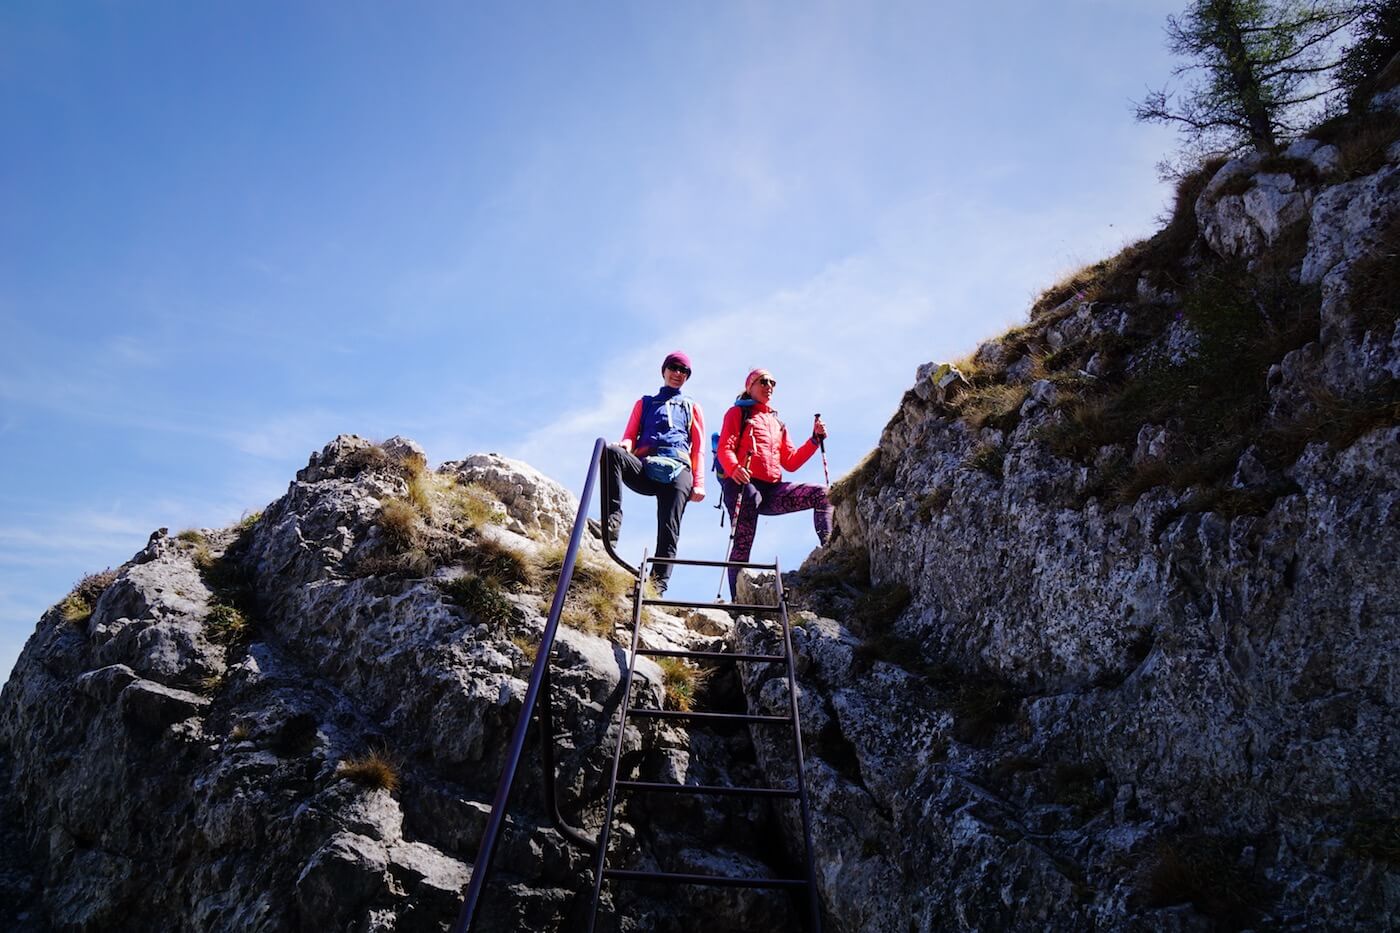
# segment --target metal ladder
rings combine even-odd
[[[821,933],[820,909],[814,869],[810,811],[804,773],[804,758],[797,701],[795,659],[779,563],[769,564],[646,557],[644,553],[634,591],[631,646],[627,661],[604,818],[594,853],[594,885],[586,930],[593,933],[605,881],[805,890],[808,933]],[[618,792],[638,793],[668,793],[798,800],[802,819],[804,876],[798,878],[738,877],[607,868],[608,846]],[[704,726],[725,723],[740,723],[765,727],[787,726],[791,731],[795,757],[796,788],[689,785],[618,780],[628,717],[681,720]],[[748,663],[785,663],[788,685],[789,710],[786,716],[638,708],[631,705],[636,660],[638,656],[679,658],[688,660]],[[732,652],[643,649],[639,644],[644,606],[673,609],[716,608],[731,613],[778,616],[782,631],[783,654],[748,654]],[[772,571],[775,575],[777,602],[775,606],[647,598],[644,591],[647,565],[661,563],[676,566],[718,567]]]

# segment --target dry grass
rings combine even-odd
[[[245,721],[241,721],[233,726],[229,734],[229,740],[236,743],[249,740],[252,736],[253,731],[251,725]]]
[[[920,497],[917,508],[917,515],[922,523],[928,523],[936,513],[941,513],[951,499],[951,490],[945,486],[941,486],[929,491]]]
[[[580,554],[576,560],[570,584],[560,618],[567,626],[605,638],[612,638],[617,624],[627,614],[620,604],[633,593],[636,581],[634,577],[610,563],[603,563]],[[561,572],[566,549],[562,544],[544,550],[538,560],[540,580],[557,580]]]
[[[400,549],[407,550],[417,543],[421,530],[421,516],[415,506],[405,500],[390,498],[382,503],[377,521],[389,542]]]
[[[831,485],[829,492],[829,498],[833,505],[838,505],[854,496],[863,488],[871,483],[880,472],[881,464],[881,449],[877,447],[869,453],[848,473]]]
[[[507,589],[517,590],[537,586],[539,571],[535,563],[522,551],[509,545],[484,536],[464,555],[464,560],[478,575],[492,579]]]
[[[964,421],[972,428],[978,430],[990,426],[1005,430],[1011,430],[1019,420],[1020,409],[1029,395],[1029,384],[1000,384],[977,389],[962,398],[959,412]]]
[[[76,625],[86,623],[102,594],[116,580],[118,573],[110,568],[100,572],[84,576],[58,605],[61,616],[66,622]]]
[[[250,512],[245,514],[234,527],[236,532],[240,534],[245,534],[250,531],[262,518],[263,512],[259,510]]]
[[[1365,111],[1348,114],[1327,122],[1310,132],[1309,136],[1325,143],[1335,144],[1339,151],[1336,180],[1343,181],[1371,174],[1387,163],[1386,153],[1390,144],[1400,137],[1400,116],[1392,112]]]
[[[337,769],[337,775],[369,788],[386,790],[392,793],[399,788],[400,778],[398,763],[381,750],[372,750],[365,755],[341,761]]]
[[[631,595],[635,584],[635,577],[613,564],[601,562],[591,557],[580,554],[576,560],[572,578],[572,586],[598,589],[614,600]],[[567,549],[562,543],[543,550],[538,560],[539,571],[544,579],[557,578],[562,570],[563,562]]]
[[[425,458],[415,454],[406,457],[399,461],[399,467],[406,483],[406,500],[425,518],[430,518],[432,514],[432,502],[430,493],[431,479],[427,472]]]
[[[443,499],[452,518],[471,528],[478,528],[490,524],[500,524],[506,516],[505,508],[487,489],[475,483],[461,484],[454,475],[440,475],[437,480],[438,490]]]
[[[664,657],[655,659],[663,674],[663,685],[665,693],[665,704],[667,708],[687,712],[693,709],[697,694],[708,678],[710,672],[701,670],[679,658]]]
[[[197,569],[201,571],[207,571],[212,568],[216,560],[212,553],[208,539],[199,529],[184,529],[175,536],[177,540],[190,546],[192,551],[192,561]]]
[[[540,644],[532,638],[521,635],[516,635],[511,638],[511,642],[521,651],[524,656],[527,663],[533,665],[538,655]]]

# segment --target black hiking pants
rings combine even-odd
[[[692,490],[693,478],[691,469],[683,469],[671,483],[662,483],[644,476],[642,460],[619,445],[609,445],[604,449],[603,468],[610,476],[608,500],[605,504],[606,526],[620,528],[622,513],[622,485],[642,495],[655,497],[657,501],[657,535],[654,556],[668,558],[676,554],[682,518]],[[672,568],[667,563],[653,566],[652,577],[662,591],[666,588]]]

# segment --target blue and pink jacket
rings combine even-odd
[[[657,454],[689,462],[693,478],[693,492],[704,492],[704,436],[703,413],[698,403],[669,386],[663,386],[656,395],[643,397],[636,402],[630,415],[621,440],[639,458]],[[691,416],[687,419],[683,414],[688,410]]]

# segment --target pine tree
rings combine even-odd
[[[1377,79],[1400,52],[1400,0],[1367,0],[1361,7],[1359,20],[1355,28],[1355,40],[1343,54],[1338,72],[1339,83],[1346,92],[1353,107],[1364,106],[1365,100],[1373,91],[1386,89],[1377,85]]]
[[[1196,0],[1181,17],[1167,17],[1169,51],[1188,60],[1173,71],[1177,75],[1204,73],[1204,80],[1187,84],[1179,93],[1166,89],[1151,92],[1135,109],[1137,119],[1179,125],[1189,140],[1201,148],[1235,150],[1250,146],[1267,153],[1277,152],[1280,141],[1298,133],[1337,89],[1327,78],[1337,64],[1332,41],[1361,15],[1355,3],[1343,5],[1329,0]]]

